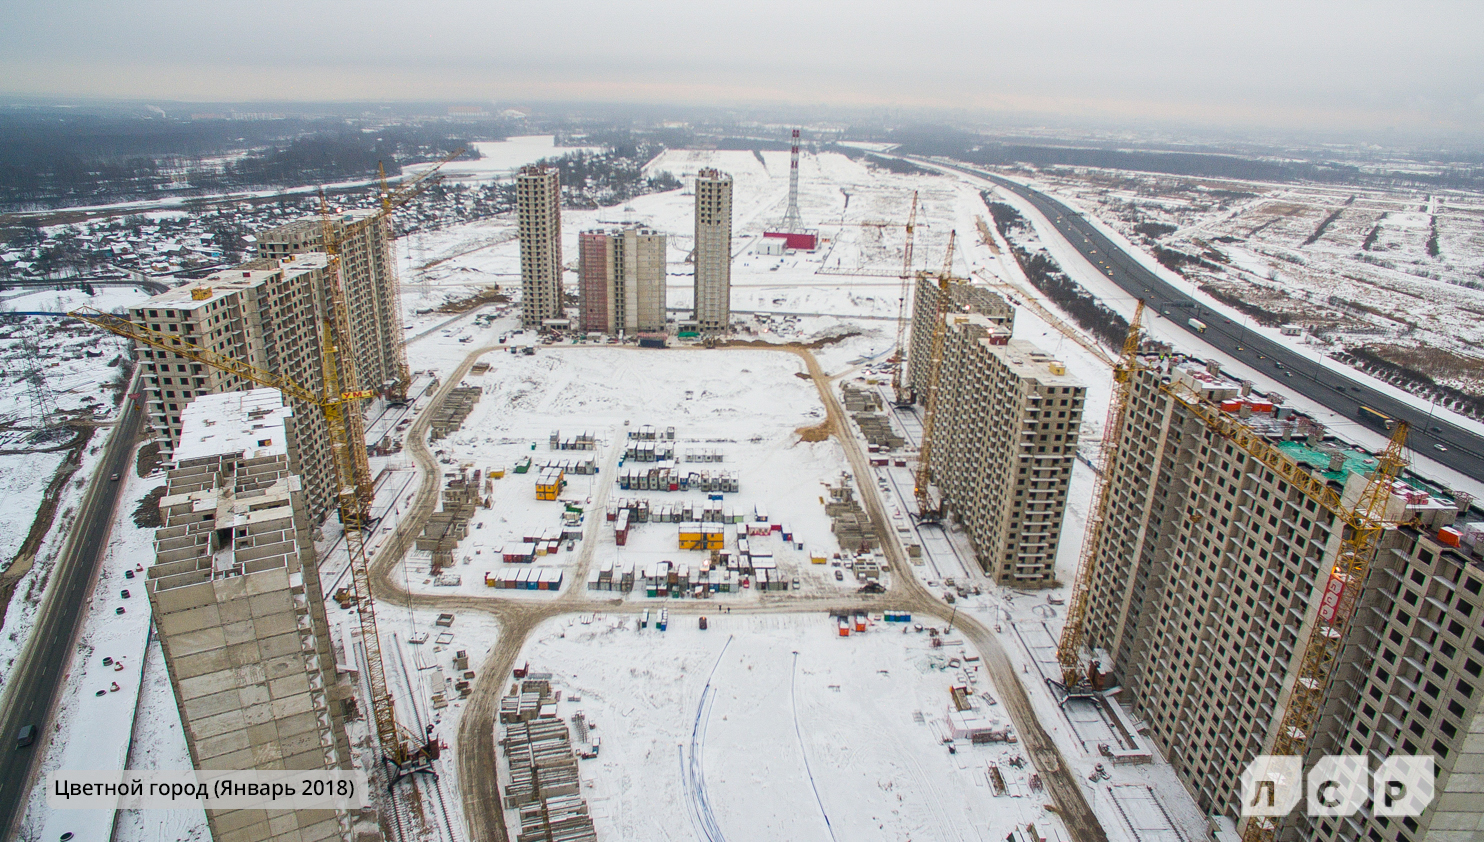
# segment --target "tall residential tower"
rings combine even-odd
[[[1301,665],[1305,642],[1315,625],[1337,565],[1347,523],[1290,479],[1300,472],[1329,486],[1344,507],[1355,504],[1378,461],[1373,454],[1328,436],[1316,422],[1223,373],[1217,365],[1165,358],[1132,374],[1122,443],[1108,478],[1106,514],[1088,604],[1087,641],[1123,687],[1123,697],[1205,811],[1239,818],[1239,775],[1254,756],[1269,753]],[[1436,798],[1421,816],[1381,816],[1368,809],[1351,816],[1311,817],[1296,809],[1277,829],[1280,842],[1466,840],[1484,831],[1484,598],[1484,526],[1457,524],[1467,499],[1410,474],[1384,488],[1387,522],[1365,580],[1342,585],[1362,588],[1307,740],[1306,770],[1325,754],[1363,755],[1372,769],[1390,755],[1431,755],[1436,765]],[[1206,421],[1220,413],[1252,430],[1266,458]],[[1208,403],[1207,418],[1191,409],[1193,400]]]
[[[340,257],[340,272],[351,335],[348,340],[353,351],[357,382],[352,388],[385,391],[401,376],[403,329],[399,302],[394,300],[395,284],[385,221],[371,219],[377,212],[368,210],[355,210],[335,215],[330,221]],[[308,252],[324,252],[324,219],[306,218],[258,233],[256,237],[256,256],[279,263],[291,257]],[[315,292],[323,313],[331,312],[330,290],[326,287]]]
[[[155,534],[156,558],[146,573],[148,595],[194,769],[204,770],[332,770],[349,768],[350,749],[340,716],[347,685],[339,685],[309,521],[292,446],[295,415],[274,389],[198,397],[184,412],[184,426],[160,506],[163,525]],[[269,811],[208,808],[205,813],[215,842],[326,842],[348,838],[349,816],[333,810]]]
[[[521,321],[524,328],[540,329],[547,321],[565,318],[562,283],[562,261],[559,171],[549,166],[528,166],[522,168],[517,177],[517,210],[522,282]]]
[[[632,225],[619,228],[585,231],[579,236],[580,330],[613,334],[664,331],[666,321],[666,235],[646,227]]]
[[[697,173],[695,188],[694,285],[694,311],[699,330],[704,334],[717,334],[728,330],[730,322],[730,281],[733,178],[715,169],[706,168]]]
[[[154,331],[180,337],[193,344],[289,378],[313,390],[323,382],[320,337],[323,301],[317,294],[324,288],[327,260],[323,253],[306,253],[276,264],[268,260],[254,262],[271,268],[237,267],[166,291],[129,310],[131,322]],[[136,348],[146,412],[167,458],[179,444],[183,429],[183,411],[192,400],[202,396],[253,389],[254,384],[231,373],[140,343]],[[319,524],[334,507],[337,482],[329,433],[322,414],[314,405],[295,400],[293,441],[311,523]]]

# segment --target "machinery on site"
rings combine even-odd
[[[1120,356],[1113,368],[1113,389],[1104,426],[1104,435],[1099,449],[1095,486],[1078,567],[1068,602],[1066,620],[1059,640],[1057,654],[1062,673],[1061,683],[1047,679],[1062,694],[1062,705],[1070,698],[1089,698],[1100,692],[1100,663],[1092,658],[1085,667],[1082,663],[1087,602],[1103,535],[1108,505],[1107,491],[1108,479],[1121,457],[1120,447],[1127,411],[1130,383],[1138,364],[1144,303],[1140,300],[1131,319]]]
[[[905,383],[906,355],[906,339],[908,323],[908,302],[912,292],[912,262],[918,204],[918,193],[914,191],[911,208],[905,228],[905,240],[898,315],[894,355],[895,364],[893,368],[892,385],[896,407],[907,407],[913,405],[914,401],[910,385]]]
[[[1379,455],[1364,488],[1354,503],[1346,503],[1335,489],[1284,454],[1265,437],[1182,383],[1167,378],[1158,387],[1219,437],[1224,438],[1267,467],[1342,524],[1342,541],[1325,588],[1326,603],[1321,605],[1303,646],[1297,675],[1271,747],[1264,754],[1302,757],[1319,714],[1319,706],[1336,664],[1381,535],[1389,524],[1384,517],[1391,486],[1406,466],[1407,424],[1397,422],[1385,451]],[[1114,372],[1114,386],[1098,460],[1098,474],[1085,539],[1057,653],[1062,673],[1060,682],[1048,679],[1064,704],[1071,699],[1096,697],[1101,691],[1101,665],[1084,650],[1089,591],[1106,531],[1108,478],[1118,471],[1132,378],[1138,370],[1144,302],[1139,301]],[[1270,817],[1249,817],[1243,831],[1242,842],[1273,842],[1278,827]]]
[[[229,372],[247,381],[278,390],[285,396],[317,407],[324,417],[329,430],[339,486],[338,501],[351,577],[350,600],[356,610],[365,651],[373,714],[384,763],[388,766],[389,786],[412,773],[434,774],[430,762],[437,757],[439,744],[433,738],[399,727],[387,684],[373,604],[361,513],[367,506],[361,498],[355,475],[356,450],[364,459],[365,438],[351,439],[347,417],[360,415],[360,402],[375,395],[371,390],[342,390],[340,378],[342,352],[331,323],[324,324],[320,336],[324,382],[319,392],[292,380],[190,342],[177,334],[165,334],[134,323],[125,318],[88,308],[71,313],[75,317],[115,334],[195,362]]]
[[[338,603],[356,610],[365,653],[373,716],[389,789],[411,774],[436,774],[430,763],[439,756],[441,744],[432,734],[410,730],[399,725],[388,687],[375,614],[364,530],[372,496],[372,489],[360,403],[376,395],[374,391],[354,389],[356,371],[339,257],[339,244],[365,226],[386,224],[391,212],[413,200],[442,165],[462,153],[462,149],[393,191],[383,181],[380,212],[336,228],[322,196],[321,211],[331,307],[319,328],[322,382],[317,390],[289,378],[195,344],[176,334],[167,334],[88,307],[69,315],[141,344],[236,375],[243,380],[280,391],[285,397],[316,407],[324,417],[330,437],[338,484],[337,500],[348,559],[351,587],[335,594]],[[402,374],[406,372],[405,349],[401,336],[397,337]]]
[[[919,523],[935,523],[941,521],[945,514],[943,497],[933,482],[931,463],[933,438],[937,412],[938,390],[945,337],[945,316],[951,300],[951,287],[957,280],[946,272],[919,271],[916,276],[917,283],[936,283],[938,287],[937,309],[933,316],[933,326],[924,406],[923,429],[914,479],[914,493],[917,505]]]

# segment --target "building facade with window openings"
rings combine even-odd
[[[160,505],[163,525],[155,532],[156,559],[146,572],[149,601],[194,768],[201,770],[333,770],[350,768],[350,748],[341,717],[350,686],[339,684],[298,465],[290,448],[296,417],[274,389],[258,389],[199,398],[184,413],[184,430]],[[208,809],[206,815],[215,842],[314,842],[349,838],[350,816],[343,811],[276,811]]]
[[[306,253],[269,268],[226,270],[157,295],[130,310],[129,320],[151,330],[184,339],[201,347],[297,381],[315,392],[323,383],[320,339],[322,304],[316,294],[324,285],[327,260],[322,253]],[[145,410],[167,460],[181,440],[183,411],[197,397],[256,388],[255,384],[230,373],[139,343],[135,349]],[[306,507],[313,524],[319,524],[335,505],[336,472],[327,425],[317,407],[294,401],[293,449],[302,475]]]
[[[1002,326],[1007,334],[1013,331],[1014,309],[1003,297],[985,288],[954,279],[950,281],[948,309],[944,310],[937,278],[931,272],[918,277],[914,285],[911,328],[908,349],[906,381],[920,403],[926,393],[930,370],[934,317],[941,312],[969,313],[981,315]]]
[[[733,178],[728,174],[708,168],[698,171],[695,184],[694,275],[694,317],[701,333],[712,335],[728,331],[730,323],[730,286]]]
[[[666,235],[644,226],[630,225],[618,228],[585,231],[579,235],[580,329],[584,331],[632,335],[638,332],[662,332],[666,325]]]
[[[336,214],[331,220],[340,256],[340,272],[351,335],[348,340],[353,351],[358,388],[384,392],[399,375],[399,345],[404,339],[400,303],[394,299],[393,255],[388,238],[388,225],[382,220],[367,222],[377,212],[369,210],[354,210]],[[324,223],[319,217],[299,220],[256,234],[256,256],[276,264],[294,256],[310,252],[323,252]],[[332,304],[328,287],[318,293],[322,310],[329,314]]]
[[[560,200],[561,196],[559,172],[555,168],[544,166],[525,166],[516,177],[518,230],[522,287],[521,320],[523,328],[539,329],[550,320],[565,319],[562,279],[563,266],[562,257]]]
[[[947,503],[949,515],[965,529],[984,573],[1002,585],[1033,588],[1055,585],[1055,562],[1085,400],[1086,386],[1066,372],[1065,366],[1027,341],[1009,339],[1009,331],[995,319],[979,314],[945,315],[943,354],[937,389],[931,475]]]
[[[1203,396],[1233,414],[1352,503],[1365,487],[1376,458],[1359,448],[1327,436],[1321,426],[1284,406],[1280,396],[1259,394],[1208,365],[1176,359],[1150,363],[1133,375],[1122,444],[1107,481],[1107,511],[1088,605],[1087,641],[1123,688],[1122,696],[1204,810],[1239,820],[1239,776],[1250,760],[1271,748],[1298,672],[1300,659],[1343,538],[1343,523],[1247,451],[1217,433],[1160,387],[1164,384]],[[1428,754],[1436,757],[1438,796],[1420,817],[1377,817],[1367,807],[1353,817],[1306,817],[1301,806],[1279,826],[1279,840],[1377,840],[1409,842],[1479,839],[1484,832],[1484,637],[1484,528],[1464,525],[1481,519],[1465,497],[1409,474],[1390,489],[1386,517],[1406,524],[1385,530],[1307,746],[1306,770],[1325,754],[1365,754],[1372,768],[1389,755]]]

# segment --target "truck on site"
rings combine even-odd
[[[1188,322],[1189,327],[1199,333],[1203,333],[1206,331],[1207,325],[1199,319],[1191,318]]]

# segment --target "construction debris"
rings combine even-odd
[[[509,766],[509,782],[504,788],[503,807],[516,812],[520,826],[514,842],[596,842],[597,836],[585,801],[580,794],[581,784],[568,726],[555,715],[556,700],[551,693],[550,681],[533,678],[521,681],[500,703],[500,722],[505,725],[505,737],[498,742]],[[596,756],[596,746],[584,739],[585,753]],[[579,729],[586,737],[590,727],[584,720]]]
[[[459,386],[452,389],[434,413],[430,425],[430,440],[437,441],[460,429],[482,394],[482,387]]]

